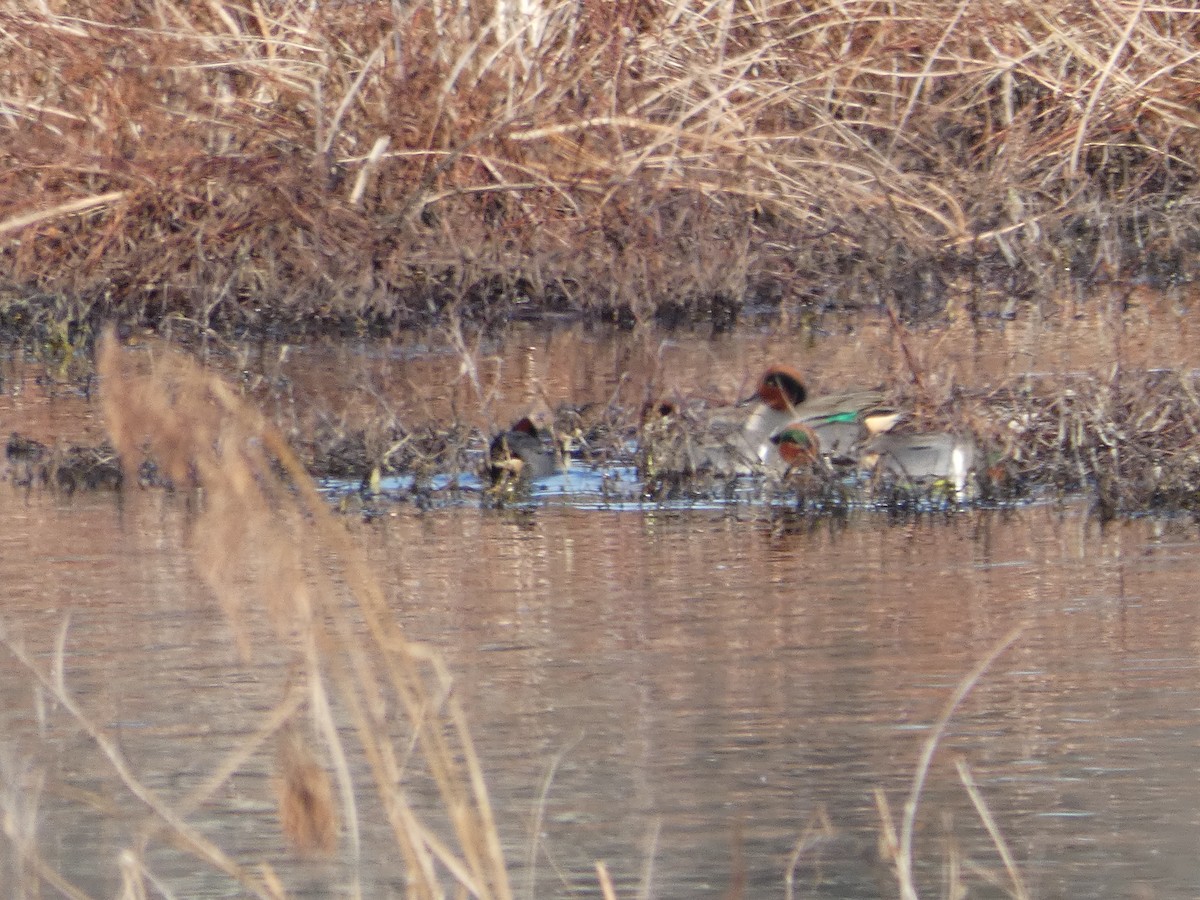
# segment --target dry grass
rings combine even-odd
[[[1114,367],[1103,371],[1015,376],[988,388],[971,388],[942,379],[937,386],[893,385],[885,393],[907,412],[900,431],[946,430],[974,437],[982,452],[979,498],[986,502],[1018,500],[1040,494],[1091,495],[1102,518],[1147,512],[1200,511],[1200,374],[1193,371]],[[733,480],[708,473],[699,463],[713,409],[699,398],[675,398],[669,416],[629,408],[618,401],[587,407],[564,405],[555,411],[553,432],[570,437],[578,461],[600,467],[633,466],[641,476],[640,497],[649,502],[706,501],[735,494]],[[356,424],[322,417],[297,446],[303,468],[313,476],[339,478],[372,487],[379,475],[407,475],[413,479],[408,498],[423,503],[440,502],[431,480],[435,475],[480,477],[481,455],[492,436],[460,421],[448,425],[412,420],[387,412]],[[42,444],[12,433],[0,461],[0,478],[19,486],[44,486],[65,491],[117,487],[123,482],[116,451],[109,445]],[[953,500],[936,486],[932,492],[883,482],[850,490],[841,478],[815,469],[778,484],[764,481],[757,496],[820,515],[866,504],[896,511],[927,507],[927,500]],[[185,484],[194,474],[171,464],[171,454],[155,453],[135,470],[135,483]],[[461,502],[457,479],[443,499]],[[393,495],[377,498],[385,509],[404,497]],[[743,479],[736,496],[750,498]]]
[[[915,855],[914,848],[918,810],[934,756],[956,710],[994,662],[1016,642],[1025,627],[1019,626],[997,642],[986,656],[960,681],[922,745],[910,790],[903,807],[899,831],[892,816],[887,796],[881,789],[877,789],[875,796],[882,823],[880,842],[881,856],[891,863],[902,900],[918,900],[919,895],[915,878]],[[981,795],[965,760],[960,757],[955,764],[963,785],[1001,860],[1011,887],[1007,892],[1015,900],[1026,900],[1028,893],[1010,851]],[[949,861],[946,867],[953,875],[947,881],[944,894],[949,897],[962,897],[968,893],[956,863]]]
[[[235,861],[188,822],[189,814],[234,776],[252,756],[274,757],[281,829],[304,854],[340,853],[354,872],[364,856],[358,837],[369,811],[359,806],[365,785],[355,783],[351,762],[362,758],[373,779],[376,815],[386,817],[403,871],[409,897],[465,896],[506,899],[511,893],[484,781],[452,682],[437,652],[406,640],[367,565],[278,432],[221,380],[179,353],[154,347],[140,353],[122,350],[110,336],[101,342],[98,362],[106,421],[130,484],[143,455],[150,455],[179,491],[195,489],[198,509],[191,531],[196,570],[220,602],[246,656],[254,654],[248,623],[268,614],[278,642],[295,656],[292,685],[261,725],[190,795],[171,804],[139,782],[116,740],[92,722],[65,684],[61,645],[49,670],[5,634],[7,646],[84,728],[132,794],[153,813],[153,820],[122,855],[123,897],[145,897],[158,890],[146,853],[166,839],[237,882],[248,895],[283,897],[282,881],[268,866],[253,869]],[[20,854],[26,880],[78,896],[30,847]],[[412,780],[427,779],[438,791],[441,813],[420,813],[412,806]],[[360,896],[361,886],[328,885]]]
[[[469,314],[508,316],[529,308],[568,308],[637,316],[674,313],[726,321],[746,304],[889,304],[903,314],[927,312],[959,299],[980,310],[1015,297],[1043,297],[1066,279],[1187,278],[1197,255],[1200,46],[1193,6],[1106,0],[1094,5],[911,0],[896,4],[642,3],[545,0],[523,4],[256,3],[0,2],[0,250],[8,299],[2,321],[16,328],[107,313],[153,323],[172,316],[206,327],[344,324],[391,327],[455,305]]]
[[[1200,510],[1200,382],[1194,372],[1148,372],[1122,373],[1116,368],[1109,378],[1081,376],[1050,387],[1033,378],[986,398],[1007,432],[997,431],[998,446],[1005,448],[1013,477],[1053,485],[1064,491],[1094,490],[1099,513],[1106,519],[1114,514],[1159,510]]]

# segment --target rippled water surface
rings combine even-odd
[[[810,896],[870,896],[895,892],[874,848],[880,827],[873,791],[883,789],[898,813],[923,740],[960,679],[1012,628],[1023,629],[958,710],[934,760],[919,817],[918,855],[934,885],[951,841],[960,864],[1003,875],[952,764],[965,759],[1036,896],[1188,895],[1200,880],[1195,755],[1200,733],[1197,657],[1200,554],[1194,525],[1143,521],[1099,527],[1076,505],[895,521],[870,513],[842,522],[794,522],[752,514],[619,512],[550,508],[531,511],[411,510],[353,528],[383,581],[393,610],[410,634],[444,651],[468,710],[518,888],[533,882],[537,896],[595,892],[594,862],[605,861],[625,897],[646,879],[656,897],[724,896],[737,883],[752,896],[781,895],[790,855],[807,827],[824,815],[834,832],[800,854],[795,877]],[[167,498],[61,497],[5,489],[0,565],[5,627],[45,664],[65,623],[65,682],[90,716],[117,739],[140,776],[167,798],[182,797],[277,699],[290,662],[266,652],[240,663],[222,612],[194,584],[182,546],[189,522],[185,503]],[[116,853],[141,815],[86,736],[31,687],[31,676],[6,654],[0,664],[5,726],[0,751],[11,787],[26,766],[46,773],[40,799],[42,853],[84,888],[103,895],[116,884]],[[240,860],[272,859],[302,894],[329,875],[288,861],[274,822],[268,776],[253,765],[196,816],[207,832]],[[185,896],[223,896],[222,878],[164,858]],[[382,835],[366,881],[371,891],[400,891]],[[544,790],[538,853],[531,869],[531,827]]]
[[[1042,508],[893,523],[872,514],[842,524],[774,521],[736,515],[665,515],[548,510],[526,515],[447,513],[397,518],[363,536],[396,590],[397,610],[412,631],[444,648],[460,673],[511,842],[527,845],[529,811],[551,760],[559,762],[547,795],[540,893],[564,893],[557,876],[586,885],[595,860],[605,860],[623,881],[637,882],[646,870],[656,896],[721,896],[742,878],[751,897],[779,893],[788,858],[804,828],[819,812],[827,815],[838,836],[802,855],[796,878],[819,896],[895,894],[885,869],[873,863],[879,822],[872,791],[882,787],[899,809],[922,742],[959,680],[1013,627],[1022,633],[964,704],[939,752],[927,791],[920,839],[925,862],[942,860],[945,840],[959,840],[966,862],[999,870],[951,763],[959,755],[968,762],[1037,896],[1109,895],[1144,884],[1163,896],[1188,894],[1200,875],[1191,847],[1197,836],[1195,745],[1200,736],[1195,584],[1199,559],[1194,526],[1142,522],[1099,529],[1077,508]]]
[[[790,872],[796,897],[896,896],[895,879],[878,854],[881,791],[898,820],[925,740],[961,679],[1016,628],[1017,635],[957,708],[938,746],[918,808],[915,853],[925,896],[943,896],[947,878],[961,878],[980,896],[1003,896],[1008,877],[955,764],[965,764],[1032,897],[1191,897],[1200,883],[1200,786],[1195,773],[1200,730],[1200,535],[1192,521],[1142,519],[1099,526],[1083,500],[908,518],[865,512],[838,519],[797,519],[745,502],[718,509],[592,508],[562,502],[495,511],[469,503],[423,511],[404,503],[373,520],[344,519],[407,633],[443,652],[472,725],[518,897],[600,896],[595,864],[604,862],[621,897],[784,897]],[[188,550],[195,498],[143,491],[66,496],[0,484],[0,621],[9,647],[22,647],[46,670],[61,640],[64,684],[89,720],[114,741],[138,779],[176,804],[257,728],[288,686],[294,660],[276,644],[265,616],[252,617],[254,656],[242,659],[223,611],[196,582]],[[36,824],[38,860],[94,896],[114,895],[120,887],[120,854],[148,818],[91,739],[5,647],[0,651],[0,813]],[[330,896],[352,881],[344,860],[301,860],[286,849],[276,822],[269,761],[255,757],[187,819],[240,863],[271,865],[294,896]],[[10,368],[0,400],[3,429],[98,430],[93,402],[75,393],[52,405],[30,373]],[[236,896],[237,884],[167,845],[153,843],[149,863],[178,897]],[[359,875],[365,896],[403,896],[404,874],[390,834],[368,827]],[[414,351],[434,383],[463,390],[452,353],[438,367]],[[402,356],[395,348],[377,357],[353,357],[381,383]],[[619,355],[613,344],[608,369],[592,361],[594,393],[611,390]],[[760,342],[742,351],[746,373],[775,351]],[[250,366],[250,382],[312,350]],[[854,350],[841,348],[837,376],[849,376]],[[431,388],[422,404],[447,403],[448,392]],[[0,861],[14,875],[11,843]],[[983,379],[987,356],[971,363]]]

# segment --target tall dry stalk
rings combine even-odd
[[[359,751],[368,761],[378,800],[389,820],[414,897],[441,897],[447,880],[472,897],[507,899],[511,891],[486,788],[464,715],[452,690],[452,680],[438,653],[407,640],[370,569],[342,524],[336,521],[278,431],[223,381],[181,353],[158,346],[146,354],[121,349],[110,332],[97,350],[104,412],[110,433],[132,484],[143,455],[150,456],[178,489],[199,489],[193,548],[198,572],[223,606],[245,654],[254,653],[245,624],[252,606],[268,610],[278,638],[295,651],[304,704],[331,763],[344,826],[342,845],[351,862],[360,859],[358,786],[350,775],[350,756]],[[280,716],[272,727],[281,729],[279,789],[285,827],[311,850],[330,846],[334,825],[329,782],[290,716]],[[418,814],[409,801],[406,774],[419,768],[418,760],[437,786],[446,820],[442,828]],[[352,725],[359,747],[347,747],[338,728]]]
[[[918,809],[935,753],[957,708],[980,680],[991,664],[1014,644],[1025,628],[1021,626],[1012,630],[993,646],[987,655],[961,680],[943,708],[921,748],[909,793],[904,803],[899,833],[895,827],[886,795],[880,788],[875,793],[883,827],[880,842],[882,854],[892,863],[902,900],[918,900],[919,894],[916,887],[914,845]],[[959,767],[960,776],[1003,860],[1014,885],[1014,895],[1022,900],[1026,897],[1024,886],[1006,845],[1003,840],[972,779],[962,773],[970,770]]]

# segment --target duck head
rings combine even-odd
[[[757,400],[779,412],[784,412],[795,408],[804,403],[807,398],[807,392],[801,376],[798,371],[790,367],[779,365],[772,365],[763,374],[755,392],[746,402]]]
[[[790,467],[809,465],[820,459],[820,443],[816,432],[808,425],[802,422],[796,422],[772,436],[769,441],[777,447],[781,459]]]

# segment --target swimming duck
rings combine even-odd
[[[778,448],[772,437],[792,425],[805,425],[815,433],[821,454],[834,459],[847,457],[870,435],[887,431],[899,420],[899,413],[884,405],[882,393],[874,390],[851,391],[811,398],[799,373],[794,369],[781,365],[772,365],[762,374],[754,394],[738,405],[755,404],[736,429],[730,429],[722,438],[719,427],[714,429],[720,439],[711,450],[706,451],[704,461],[715,470],[736,473],[750,472],[763,465],[778,461]]]
[[[758,405],[747,421],[746,430],[757,435],[766,432],[765,439],[795,423],[807,424],[816,432],[823,453],[831,457],[847,453],[866,437],[888,431],[901,418],[895,410],[884,405],[883,395],[877,390],[862,390],[810,397],[801,377],[797,371],[787,366],[773,365],[765,371],[752,399],[758,399]]]
[[[960,496],[965,493],[969,478],[976,466],[978,451],[973,439],[943,432],[919,434],[881,434],[871,439],[863,446],[860,461],[863,467],[913,481],[934,481],[943,480],[953,485],[956,492]]]
[[[810,467],[823,459],[820,439],[815,430],[806,423],[797,421],[785,427],[770,438],[771,443],[775,446],[785,474],[799,468]]]
[[[637,439],[637,469],[640,476],[647,479],[684,474],[693,474],[698,469],[695,452],[695,428],[676,404],[668,400],[646,401],[642,408]]]
[[[489,473],[493,484],[505,481],[541,479],[566,469],[566,458],[550,437],[538,428],[531,417],[526,416],[514,423],[510,429],[498,435],[492,440],[489,450]]]

